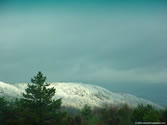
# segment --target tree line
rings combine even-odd
[[[167,109],[163,110],[158,110],[150,105],[145,106],[141,104],[136,107],[137,108],[132,108],[127,105],[120,106],[114,107],[113,106],[98,108],[91,109],[91,107],[87,105],[83,106],[85,107],[76,114],[71,114],[66,111],[62,110],[61,103],[62,105],[62,98],[56,100],[52,99],[56,92],[56,88],[50,87],[50,84],[46,83],[46,77],[40,72],[35,76],[31,79],[31,83],[27,85],[27,87],[24,92],[22,98],[16,99],[12,101],[8,101],[5,97],[0,97],[0,125],[134,125],[138,122],[156,122],[167,123]]]

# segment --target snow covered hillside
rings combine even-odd
[[[140,98],[137,97],[130,94],[116,93],[110,91],[106,89],[99,86],[87,84],[79,83],[51,83],[50,87],[55,87],[56,89],[56,93],[54,97],[55,99],[62,98],[62,106],[64,106],[71,107],[80,109],[86,104],[92,107],[101,107],[105,105],[118,105],[125,104],[125,103],[133,107],[137,106],[137,104],[141,104],[141,103],[145,105],[148,104],[150,104],[157,108],[164,108],[150,101]],[[21,97],[27,85],[26,83],[7,84],[7,83],[0,82],[0,96],[6,96],[10,99],[14,98],[18,97],[17,98]]]

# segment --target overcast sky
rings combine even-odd
[[[34,2],[32,1],[26,2],[9,0],[5,2],[5,0],[0,3],[0,81],[9,83],[22,82],[30,82],[30,78],[35,75],[38,71],[42,71],[47,77],[47,82],[80,82],[99,85],[111,90],[121,92],[126,92],[150,99],[163,105],[167,105],[164,98],[167,98],[166,94],[167,86],[167,2],[159,0],[134,2],[130,1],[124,2],[108,2],[104,0],[77,1],[73,0],[69,1],[59,1],[55,2],[51,1],[47,2],[42,0]]]

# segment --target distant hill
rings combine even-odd
[[[78,109],[84,108],[82,107],[87,104],[93,108],[96,107],[102,107],[105,105],[111,105],[118,106],[123,104],[127,104],[132,107],[136,107],[138,104],[142,104],[144,105],[149,104],[155,107],[155,108],[162,109],[163,107],[148,100],[142,99],[130,94],[122,93],[118,93],[112,92],[106,89],[99,86],[81,83],[51,83],[50,87],[55,87],[56,89],[56,93],[54,97],[55,99],[62,98],[62,106],[66,107],[70,107]],[[0,82],[0,96],[4,96],[8,98],[9,99],[19,98],[23,95],[22,94],[26,88],[27,84],[25,83],[20,83],[10,84],[2,82]]]

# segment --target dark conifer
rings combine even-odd
[[[55,100],[53,100],[53,96],[55,95],[56,89],[52,87],[49,87],[50,84],[46,83],[46,79],[41,72],[37,72],[39,73],[31,79],[31,82],[33,83],[28,84],[28,86],[24,94],[23,92],[23,97],[22,101],[24,106],[29,109],[31,113],[34,114],[35,119],[34,122],[36,124],[42,125],[49,122],[50,117],[54,117],[49,115],[51,114],[55,114],[55,117],[58,116],[58,109],[60,109],[61,103],[61,99]]]

